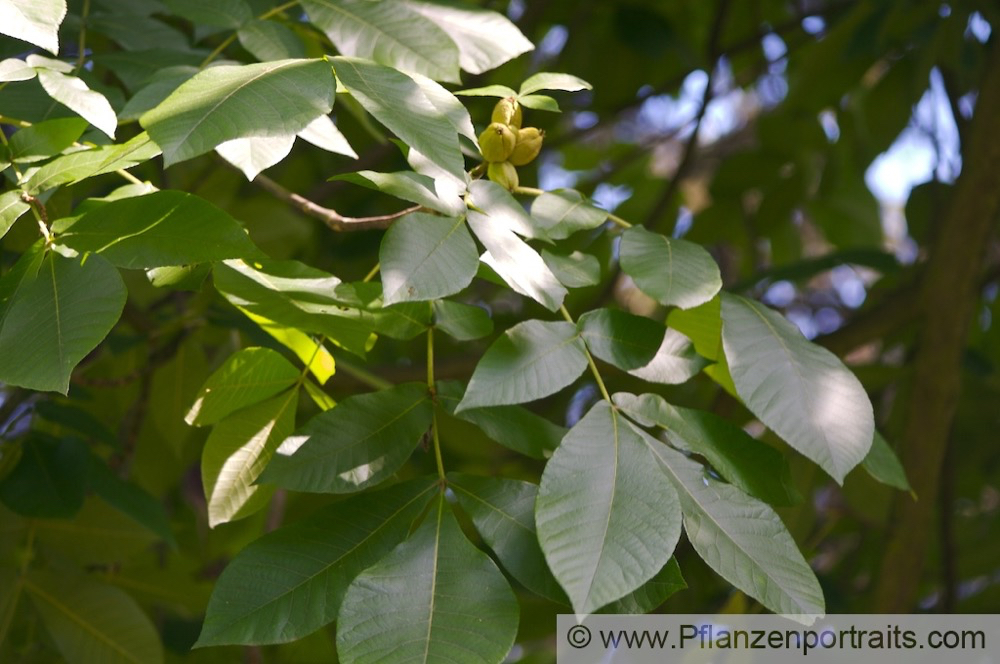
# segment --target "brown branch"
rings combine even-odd
[[[356,231],[375,229],[386,229],[396,220],[410,213],[428,210],[422,206],[416,205],[391,214],[363,217],[347,217],[330,208],[325,207],[287,189],[273,180],[263,175],[257,175],[253,182],[279,199],[291,205],[306,215],[322,221],[328,228],[337,232]]]
[[[990,235],[1000,212],[1000,121],[1000,42],[990,47],[974,116],[968,129],[968,142],[963,145],[963,168],[929,254],[920,289],[919,309],[921,325],[902,431],[902,459],[919,502],[901,493],[894,501],[890,528],[872,608],[877,613],[903,613],[912,609],[917,599],[929,541],[934,529],[934,511],[937,506],[941,470],[962,386],[962,359],[968,331],[979,298],[978,287]]]

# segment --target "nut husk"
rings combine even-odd
[[[489,125],[479,137],[480,149],[485,160],[489,162],[501,162],[506,161],[515,148],[517,138],[514,132],[505,124],[494,122]]]
[[[521,127],[522,123],[522,110],[520,105],[514,97],[509,97],[500,100],[494,108],[491,121],[492,122],[508,125],[515,131]]]
[[[489,164],[487,174],[490,180],[502,186],[510,191],[514,191],[517,187],[519,182],[516,168],[507,160],[502,162],[494,162]]]
[[[544,138],[544,131],[538,129],[533,127],[529,127],[518,130],[517,139],[515,147],[508,160],[515,166],[523,166],[534,160],[539,154]]]

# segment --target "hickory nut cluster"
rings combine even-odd
[[[479,137],[479,141],[482,155],[488,163],[487,172],[489,179],[512,191],[518,186],[518,176],[516,167],[527,165],[539,155],[545,132],[534,127],[522,128],[522,109],[516,98],[510,97],[500,100],[494,108],[491,119],[491,123]]]

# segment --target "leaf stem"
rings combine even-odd
[[[221,42],[198,66],[202,69],[208,65],[236,40],[238,36],[238,32],[234,32]],[[280,5],[265,12],[256,17],[257,20],[265,20],[286,10],[298,4],[298,0],[294,0]],[[84,1],[89,2],[89,0]]]
[[[83,67],[85,62],[87,24],[90,8],[90,0],[83,0],[83,4],[81,14],[81,24],[78,42],[78,55],[75,67],[76,72],[80,71]]]
[[[370,282],[380,271],[380,263],[376,263],[375,265],[364,278],[362,281],[364,283]]]
[[[616,408],[613,402],[593,357],[589,350],[584,345],[584,350],[591,372],[594,377],[602,396],[612,408]],[[575,325],[575,322],[565,306],[561,304],[560,311],[566,321]]]
[[[342,357],[338,357],[337,362],[337,367],[361,382],[375,389],[385,389],[393,387],[392,383],[346,360]]]
[[[432,419],[432,433],[435,458],[439,478],[443,485],[446,481],[446,474],[444,469],[436,411],[435,409]],[[434,327],[429,327],[427,334],[427,384],[432,397],[436,396],[435,378],[434,371],[434,354],[433,335]]]

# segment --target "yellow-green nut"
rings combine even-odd
[[[516,134],[505,124],[494,122],[480,135],[479,139],[481,151],[485,160],[489,162],[501,162],[506,161],[514,149],[517,139]]]
[[[517,135],[517,139],[514,150],[511,153],[509,160],[514,166],[523,166],[534,160],[539,154],[544,138],[544,131],[533,127],[529,127],[518,130]]]
[[[516,168],[507,160],[502,162],[493,162],[489,164],[487,174],[489,179],[498,184],[511,191],[517,188],[519,182]]]
[[[516,130],[520,128],[522,124],[522,110],[520,105],[514,97],[509,97],[500,100],[494,108],[491,120],[491,122],[499,123],[511,126],[512,129]]]

